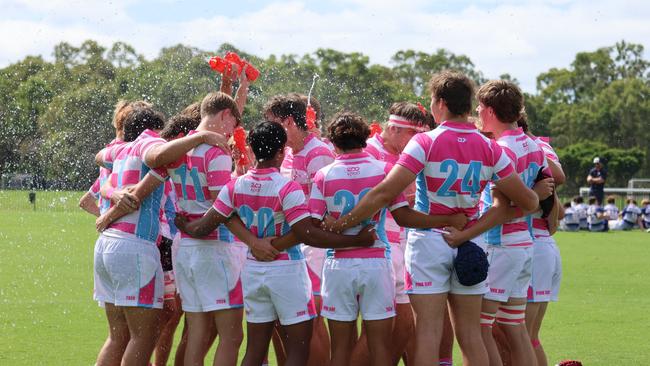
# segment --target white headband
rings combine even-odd
[[[388,126],[393,126],[401,128],[410,128],[415,130],[418,132],[425,132],[430,130],[427,126],[420,125],[413,121],[404,118],[400,116],[390,114],[388,122]]]

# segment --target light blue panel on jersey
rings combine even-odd
[[[176,215],[176,213],[174,205],[171,199],[168,197],[165,202],[164,211],[170,230],[170,235],[173,237],[169,239],[171,239],[175,236],[178,231],[178,230],[174,222]]]
[[[288,255],[291,260],[297,260],[304,259],[304,255],[300,249],[300,244],[298,244],[286,249],[286,251]]]
[[[147,240],[156,243],[160,228],[160,222],[159,217],[162,197],[164,193],[164,184],[160,184],[152,193],[143,200],[140,206],[138,222],[136,228],[136,236],[145,240]],[[150,170],[145,164],[142,164],[140,180],[142,180]]]
[[[424,170],[417,174],[416,179],[416,189],[415,206],[415,210],[425,213],[429,213],[429,208],[430,204],[428,196],[428,189],[425,175]]]
[[[522,180],[527,187],[531,188],[534,186],[535,182],[540,170],[541,170],[541,166],[539,164],[532,162],[526,170],[521,173],[520,176]]]
[[[483,235],[485,242],[492,245],[500,245],[502,241],[500,241],[502,229],[502,225],[499,225],[485,232]],[[490,191],[489,192],[490,187],[488,187],[484,190],[481,198],[483,202],[483,208],[482,215],[493,205],[492,197]]]

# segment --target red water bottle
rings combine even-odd
[[[245,130],[241,127],[236,127],[233,132],[233,138],[236,147],[239,151],[240,155],[238,158],[238,165],[243,166],[248,165],[249,161],[246,154],[247,149],[246,142],[246,134]]]
[[[248,80],[252,82],[256,80],[259,76],[260,72],[253,65],[246,61],[241,59],[237,53],[233,52],[229,52],[224,56],[225,60],[229,61],[239,66],[239,74],[246,66],[246,76]]]
[[[209,65],[213,70],[222,74],[225,72],[230,72],[232,66],[230,61],[227,60],[218,56],[212,56],[209,61]]]

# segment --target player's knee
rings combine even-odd
[[[525,316],[526,304],[520,304],[518,305],[501,305],[498,310],[496,316],[496,320],[498,324],[504,325],[515,326],[525,324]]]

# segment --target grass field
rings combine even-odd
[[[93,230],[93,218],[75,208],[81,193],[67,192],[38,192],[36,212],[28,205],[26,192],[0,191],[0,365],[92,365],[106,334],[106,326],[102,310],[92,300],[92,251],[97,234]],[[563,255],[564,271],[560,302],[550,306],[542,335],[542,341],[552,364],[562,359],[579,359],[586,365],[650,365],[649,318],[646,311],[650,306],[650,264],[650,234],[639,232],[595,233],[559,233],[556,237]]]

